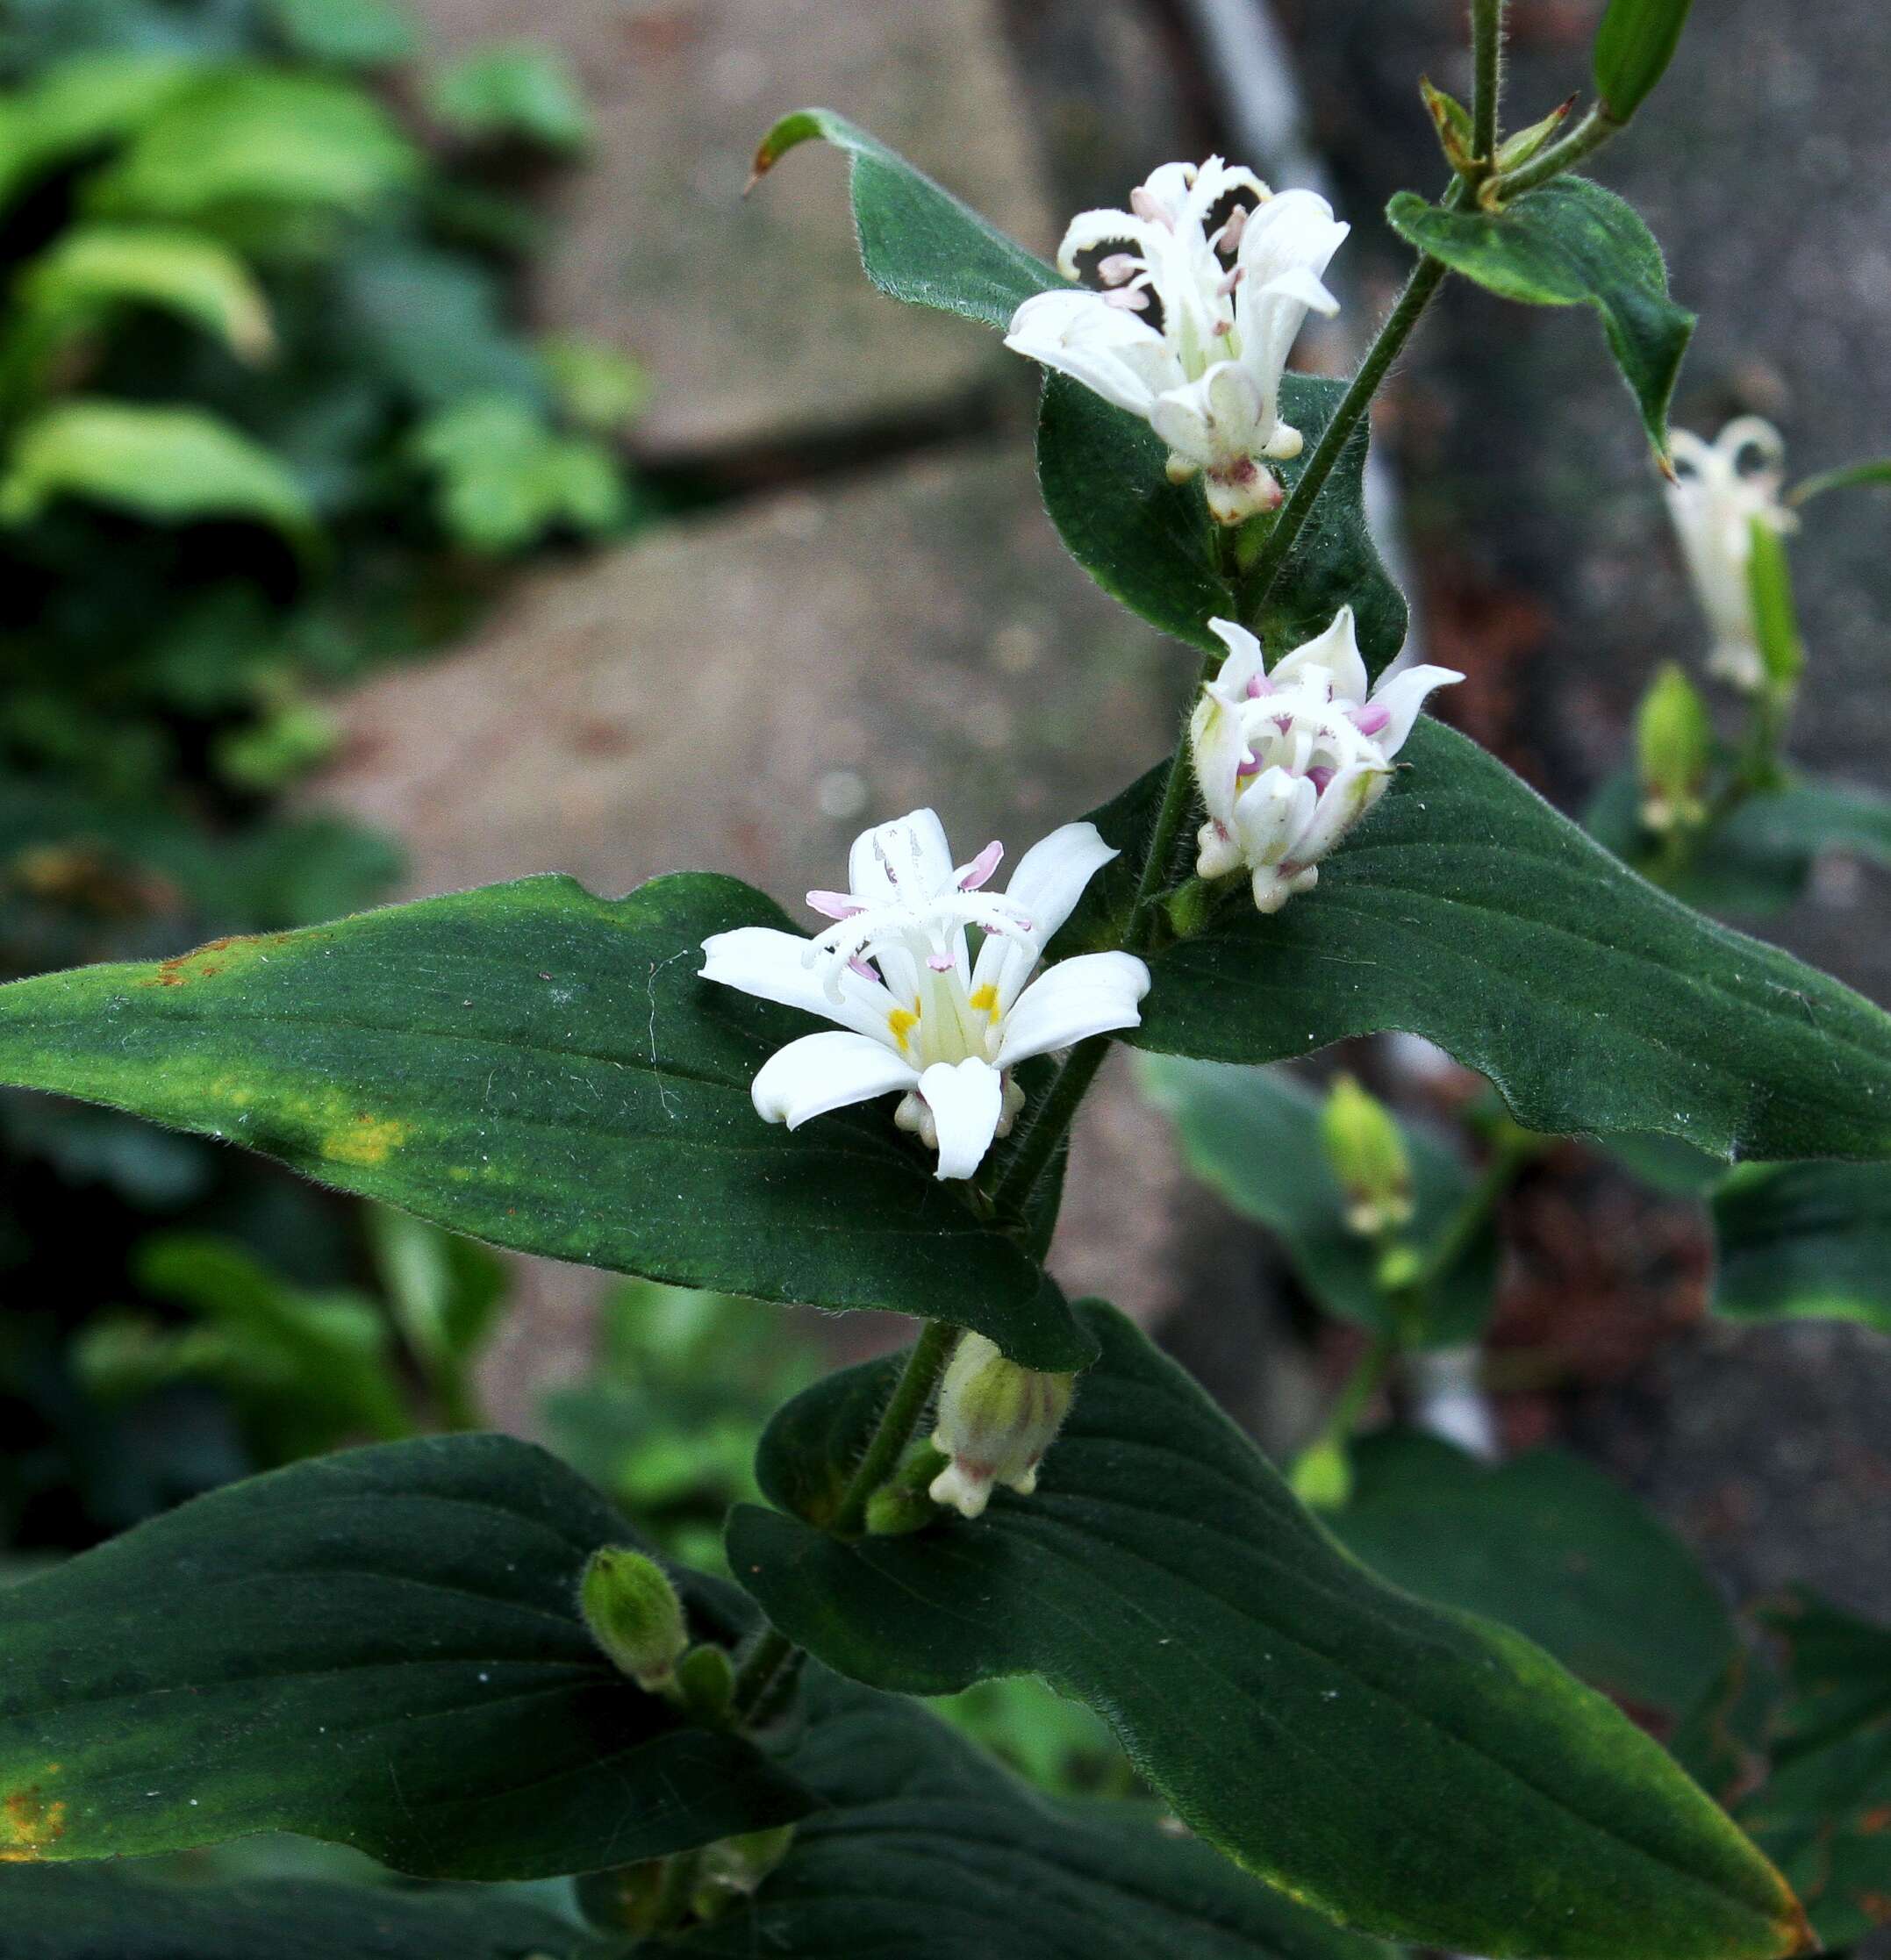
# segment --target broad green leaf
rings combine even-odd
[[[577,79],[560,50],[526,41],[517,45],[483,47],[453,65],[430,82],[427,95],[433,113],[455,133],[475,139],[521,139],[558,152],[580,150],[592,136],[591,120]]]
[[[1820,859],[1828,854],[1850,855],[1879,867],[1891,867],[1891,799],[1867,789],[1830,780],[1801,777],[1780,788],[1751,794],[1696,844],[1687,863],[1667,888],[1686,903],[1717,913],[1758,919],[1776,913],[1801,898]],[[1585,826],[1600,842],[1632,866],[1645,869],[1658,862],[1658,841],[1644,829],[1639,817],[1639,795],[1630,772],[1619,772],[1604,782],[1585,815]]]
[[[1639,216],[1619,197],[1585,179],[1567,175],[1525,194],[1500,213],[1442,210],[1411,192],[1397,193],[1387,208],[1388,221],[1407,241],[1503,297],[1536,305],[1590,304],[1599,313],[1612,354],[1638,403],[1645,430],[1658,455],[1667,454],[1667,412],[1695,317],[1671,303],[1661,252]]]
[[[219,942],[157,965],[91,968],[0,988],[0,1081],[105,1103],[262,1151],[309,1175],[495,1243],[668,1280],[790,1302],[920,1312],[980,1328],[1030,1366],[1079,1366],[1088,1351],[1063,1302],[1024,1253],[979,1220],[893,1126],[885,1100],[789,1131],[760,1119],[749,1093],[755,1073],[773,1050],[808,1029],[808,1016],[759,1004],[697,977],[704,937],[741,925],[786,926],[779,909],[733,878],[682,874],[605,902],[562,876],[539,877],[384,910],[296,934]]]
[[[1160,1813],[1150,1805],[1055,1802],[1035,1794],[923,1710],[809,1671],[806,1734],[789,1757],[795,1773],[828,1805],[798,1828],[790,1854],[754,1899],[704,1928],[635,1949],[640,1960],[673,1954],[680,1960],[862,1960],[868,1955],[922,1960],[1393,1960],[1386,1948],[1337,1928],[1239,1871],[1201,1842],[1162,1828]]]
[[[419,154],[373,97],[341,80],[304,73],[238,68],[206,76],[178,92],[138,132],[118,161],[91,182],[90,205],[100,216],[190,220],[218,228],[257,208],[309,207],[362,213],[412,184],[419,170]]]
[[[1818,1318],[1857,1320],[1891,1334],[1891,1171],[1881,1165],[1811,1162],[1741,1167],[1714,1194],[1712,1208],[1719,1255],[1713,1305],[1717,1314],[1736,1319]]]
[[[591,1552],[634,1535],[597,1493],[542,1451],[501,1436],[394,1443],[318,1459],[214,1491],[1,1595],[0,1860],[47,1863],[155,1853],[276,1828],[350,1844],[417,1876],[527,1878],[599,1868],[791,1821],[812,1806],[807,1792],[738,1737],[682,1725],[665,1703],[618,1676],[577,1617],[577,1581]],[[722,1594],[681,1576],[697,1634],[727,1642],[737,1633]]]
[[[1351,1452],[1355,1482],[1352,1501],[1325,1520],[1347,1548],[1383,1577],[1427,1599],[1496,1620],[1538,1642],[1574,1673],[1641,1715],[1679,1720],[1701,1703],[1734,1656],[1737,1636],[1724,1602],[1686,1547],[1633,1497],[1592,1465],[1557,1449],[1537,1449],[1491,1469],[1433,1436],[1390,1430],[1366,1438]]]
[[[71,230],[25,271],[18,284],[12,344],[42,355],[75,332],[90,329],[120,306],[145,306],[172,312],[214,335],[245,360],[261,360],[274,344],[268,308],[261,290],[242,261],[217,242],[186,231],[152,226],[86,225]]]
[[[1598,95],[1609,117],[1617,123],[1626,123],[1659,82],[1674,54],[1693,0],[1611,0],[1594,44],[1594,72]]]
[[[1873,459],[1823,471],[1801,481],[1789,491],[1788,502],[1798,505],[1837,489],[1891,485],[1891,459]]]
[[[629,511],[624,483],[609,450],[592,438],[559,434],[529,404],[492,394],[461,402],[422,425],[412,438],[415,454],[441,480],[438,496],[441,522],[452,538],[478,551],[504,554],[526,549],[561,525],[586,534],[607,531],[623,523]]]
[[[145,124],[193,78],[196,64],[175,53],[146,50],[99,52],[73,57],[52,67],[27,85],[0,99],[0,205],[43,173],[121,139]]]
[[[1637,1133],[1676,1136],[1723,1157],[1891,1156],[1891,1021],[1868,1001],[1785,955],[1701,918],[1636,876],[1464,736],[1422,718],[1401,753],[1400,778],[1364,824],[1322,868],[1318,887],[1264,919],[1237,890],[1203,934],[1158,955],[1135,1046],[1203,1059],[1256,1062],[1300,1055],[1351,1035],[1394,1029],[1422,1034],[1493,1081],[1524,1127],[1549,1134]],[[1115,941],[1161,783],[1157,771],[1094,815],[1106,837],[1126,850],[1098,879],[1054,949],[1060,955]]]
[[[351,67],[376,68],[403,61],[417,52],[418,38],[412,19],[402,0],[269,0],[277,32],[293,51],[315,60]]]
[[[1613,1707],[1514,1633],[1389,1589],[1343,1553],[1200,1388],[1114,1310],[1092,1302],[1081,1309],[1102,1346],[1029,1500],[1001,1491],[978,1522],[947,1513],[917,1535],[844,1542],[784,1513],[739,1506],[728,1530],[731,1568],[778,1627],[832,1667],[870,1685],[911,1693],[950,1693],[985,1677],[1032,1672],[1106,1714],[1139,1767],[1191,1828],[1307,1905],[1373,1933],[1491,1956],[1558,1960],[1728,1960],[1806,1950],[1803,1920],[1779,1877],[1660,1749]],[[888,1389],[894,1359],[835,1377],[792,1404],[764,1439],[757,1470],[772,1499],[787,1505],[810,1487],[795,1454],[820,1437],[832,1463],[851,1462]]]
[[[1070,283],[885,146],[833,111],[812,107],[783,118],[763,137],[754,162],[757,178],[774,167],[786,153],[809,139],[823,139],[848,154],[853,208],[863,267],[874,284],[894,298],[960,314],[1004,331],[1019,306],[1031,296]]]
[[[229,1885],[168,1882],[119,1867],[86,1868],[16,1865],[0,1867],[0,1923],[5,1924],[8,1960],[604,1960],[611,1949],[596,1937],[536,1907],[482,1892],[457,1890],[417,1892],[326,1882],[263,1880]]]
[[[1047,377],[1038,428],[1037,463],[1044,501],[1070,552],[1106,590],[1163,630],[1207,650],[1221,647],[1207,624],[1211,618],[1239,618],[1240,606],[1220,556],[1223,547],[1198,484],[1174,485],[1165,476],[1166,447],[1142,420],[1109,404],[1067,376]],[[1355,607],[1360,647],[1375,673],[1399,651],[1408,629],[1406,604],[1383,567],[1366,525],[1363,479],[1368,439],[1364,425],[1346,446],[1276,585],[1257,625],[1275,656],[1324,630],[1343,604]],[[1282,413],[1306,438],[1300,458],[1273,467],[1291,490],[1345,391],[1339,381],[1290,373],[1282,381]]]
[[[1813,1925],[1830,1947],[1844,1947],[1891,1923],[1891,1630],[1865,1622],[1802,1593],[1766,1616],[1787,1648],[1789,1697],[1771,1733],[1772,1771],[1764,1786],[1741,1806],[1748,1828],[1800,1885]]]
[[[31,522],[57,498],[73,497],[127,511],[153,521],[178,524],[214,519],[247,519],[271,526],[306,548],[314,537],[314,519],[298,483],[276,458],[236,428],[203,410],[74,398],[52,405],[19,430],[0,484],[0,524]]]
[[[1141,1074],[1144,1087],[1175,1123],[1189,1166],[1237,1211],[1276,1233],[1303,1286],[1328,1312],[1380,1332],[1394,1331],[1390,1306],[1375,1277],[1382,1251],[1376,1242],[1347,1229],[1344,1197],[1324,1159],[1319,1132],[1321,1097],[1282,1071],[1150,1056]],[[1434,1289],[1422,1325],[1398,1330],[1424,1345],[1449,1345],[1474,1339],[1487,1320],[1494,1300],[1498,1248],[1494,1230],[1480,1231]],[[1399,1236],[1422,1255],[1440,1239],[1471,1190],[1471,1177],[1458,1155],[1428,1129],[1401,1124],[1413,1171],[1414,1220]]]

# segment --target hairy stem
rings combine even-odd
[[[872,1436],[843,1493],[830,1528],[840,1536],[857,1535],[863,1528],[869,1499],[887,1481],[916,1431],[957,1337],[957,1330],[945,1322],[927,1322]]]
[[[1249,569],[1243,609],[1244,623],[1256,631],[1261,612],[1344,447],[1366,415],[1376,393],[1449,270],[1442,260],[1427,254],[1421,257],[1361,364]],[[1456,204],[1456,186],[1444,202]]]
[[[1472,154],[1475,160],[1492,164],[1496,154],[1504,0],[1472,0],[1472,25],[1473,54]]]
[[[738,1720],[745,1722],[756,1714],[790,1663],[799,1664],[801,1650],[773,1627],[767,1627],[736,1671],[730,1706]]]

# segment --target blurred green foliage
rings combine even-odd
[[[0,976],[173,950],[219,934],[283,929],[371,905],[399,874],[398,848],[353,823],[283,810],[281,798],[335,746],[325,690],[463,633],[520,559],[628,533],[649,509],[617,445],[644,396],[642,376],[612,350],[563,338],[542,347],[519,327],[519,288],[544,234],[534,194],[584,147],[590,119],[572,75],[541,51],[507,46],[433,62],[405,0],[10,0],[0,11]],[[0,1128],[0,1544],[79,1544],[220,1479],[333,1442],[471,1419],[469,1368],[498,1300],[497,1270],[480,1250],[377,1218],[211,1147],[98,1112],[5,1097]]]

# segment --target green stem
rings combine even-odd
[[[1244,622],[1255,631],[1264,605],[1343,450],[1366,415],[1376,393],[1449,270],[1443,261],[1426,254],[1420,258],[1252,562],[1248,576],[1243,609]],[[1462,182],[1445,198],[1446,205],[1456,205]]]
[[[703,1850],[699,1848],[672,1854],[665,1862],[654,1908],[654,1930],[662,1932],[677,1929],[687,1921],[703,1857]]]
[[[1099,1035],[1079,1043],[1065,1056],[991,1197],[995,1209],[1008,1220],[1023,1218],[1035,1191],[1108,1052],[1109,1038]]]
[[[1309,1457],[1320,1449],[1349,1442],[1358,1421],[1381,1384],[1402,1344],[1397,1333],[1389,1331],[1376,1336],[1350,1373],[1316,1435],[1300,1454]]]
[[[1400,1294],[1416,1309],[1426,1305],[1430,1291],[1460,1258],[1477,1233],[1494,1212],[1519,1175],[1543,1146],[1536,1137],[1519,1131],[1502,1142],[1431,1248],[1417,1275]]]
[[[799,1665],[801,1650],[773,1627],[768,1627],[737,1669],[731,1696],[731,1709],[739,1722],[745,1723],[755,1715],[790,1663]]]
[[[848,1484],[829,1528],[839,1536],[856,1536],[863,1530],[869,1499],[886,1482],[913,1438],[957,1337],[957,1329],[945,1323],[929,1320],[925,1326],[864,1453]]]
[[[1472,0],[1472,24],[1473,53],[1472,154],[1475,161],[1493,165],[1498,140],[1498,111],[1503,18],[1503,0]]]
[[[1500,205],[1566,172],[1611,139],[1625,126],[1600,104],[1593,107],[1569,134],[1550,145],[1520,167],[1487,181],[1483,194]]]

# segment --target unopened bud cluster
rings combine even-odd
[[[1680,667],[1669,663],[1659,670],[1639,706],[1637,726],[1637,747],[1642,820],[1650,830],[1663,833],[1694,828],[1707,816],[1703,795],[1713,761],[1713,733],[1706,703]]]

